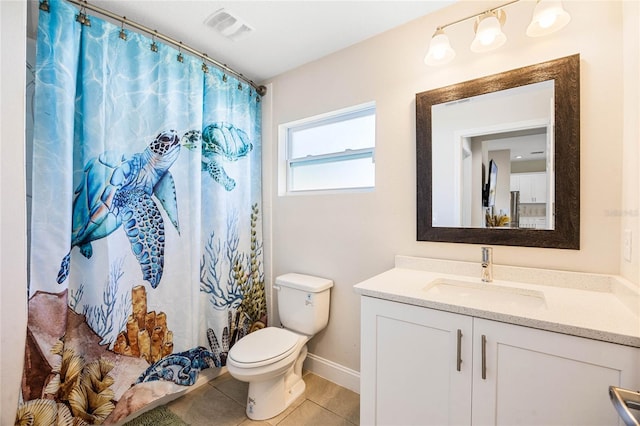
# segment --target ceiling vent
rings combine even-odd
[[[223,8],[210,15],[204,22],[207,25],[215,29],[220,35],[233,41],[237,41],[248,37],[254,30],[252,27],[232,12]]]

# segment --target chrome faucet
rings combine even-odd
[[[492,269],[493,265],[493,261],[492,248],[490,247],[482,247],[482,261],[481,265],[482,269],[481,276],[481,280],[484,282],[492,282],[493,278],[493,273]]]

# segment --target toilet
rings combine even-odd
[[[252,332],[233,345],[229,351],[226,364],[229,372],[235,379],[249,383],[246,410],[247,416],[253,420],[263,420],[271,418],[279,414],[304,392],[305,384],[302,378],[302,366],[307,354],[307,341],[327,325],[329,314],[330,289],[333,285],[333,280],[295,273],[277,276],[273,287],[278,293],[278,309],[282,327],[268,327]]]

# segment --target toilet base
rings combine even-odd
[[[282,378],[258,382],[250,382],[249,387],[249,392],[247,398],[246,413],[249,418],[253,420],[265,420],[276,416],[282,412],[296,399],[303,394],[305,387],[304,381],[300,378],[289,391],[285,391],[285,381],[283,377]]]
[[[249,418],[253,420],[265,420],[276,416],[285,410],[294,401],[304,393],[306,385],[302,377],[302,365],[307,353],[307,347],[305,345],[293,366],[283,375],[270,379],[262,381],[250,381],[249,385],[246,408],[246,413]]]

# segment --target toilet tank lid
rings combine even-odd
[[[292,288],[315,293],[323,291],[333,286],[333,281],[325,278],[295,273],[289,273],[276,277],[275,282],[276,285]]]

